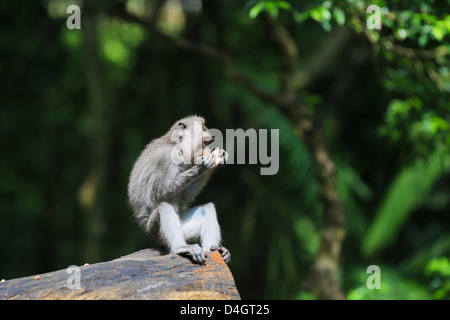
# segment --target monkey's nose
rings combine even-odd
[[[210,140],[206,142],[206,145],[208,145],[215,141],[215,137],[213,136],[211,136]]]

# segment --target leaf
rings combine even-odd
[[[346,20],[345,14],[344,11],[339,8],[336,7],[332,9],[332,13],[334,18],[338,25],[344,25]]]
[[[311,18],[312,18],[318,22],[327,21],[331,18],[331,14],[329,10],[326,8],[322,6],[320,6],[311,10],[310,14]]]
[[[249,16],[250,18],[255,19],[260,13],[263,9],[263,5],[261,3],[257,3],[250,9]]]
[[[286,10],[290,10],[292,8],[290,3],[289,3],[285,1],[277,1],[276,4],[278,8]]]
[[[326,31],[328,32],[331,31],[332,27],[329,21],[322,21],[321,24],[322,28]]]
[[[376,214],[375,219],[367,232],[362,244],[362,250],[364,255],[371,255],[382,248],[393,242],[399,230],[408,217],[421,202],[430,190],[440,176],[449,171],[450,167],[449,154],[448,148],[440,148],[431,155],[427,161],[419,161],[401,171],[394,180],[389,189],[381,205]]]
[[[418,40],[418,44],[422,47],[424,47],[428,41],[428,35],[424,33],[423,33],[419,36]]]
[[[446,277],[450,277],[450,258],[443,256],[444,257],[434,258],[428,262],[427,266],[425,271],[427,275],[429,275],[433,273],[437,273],[441,274]]]
[[[261,1],[257,3],[250,9],[249,13],[249,17],[253,19],[257,17],[262,11],[266,11],[275,18],[278,15],[279,9],[288,10],[292,9],[291,4],[285,1]]]
[[[445,29],[442,27],[438,25],[437,25],[433,27],[431,31],[432,34],[436,40],[441,41],[443,38],[445,34]]]
[[[407,38],[408,34],[407,30],[403,28],[400,28],[395,31],[395,33],[396,37],[400,40],[403,40]]]
[[[297,11],[298,12],[294,12],[294,17],[296,21],[297,22],[299,23],[304,21],[308,19],[310,17],[310,13],[311,12],[307,11],[301,13]]]
[[[275,3],[269,2],[267,4],[266,2],[265,10],[273,17],[277,17],[278,15],[279,9]]]

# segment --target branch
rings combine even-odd
[[[187,51],[192,52],[211,59],[223,65],[229,76],[243,87],[249,92],[265,102],[278,105],[284,103],[285,98],[280,95],[269,92],[255,83],[238,69],[235,62],[229,54],[214,47],[193,41],[184,37],[175,37],[167,34],[157,28],[156,25],[152,19],[145,20],[131,14],[123,7],[116,7],[114,15],[126,21],[138,24],[146,28],[148,32],[155,34],[168,42],[174,46]]]
[[[281,77],[282,85],[281,92],[290,97],[290,99],[295,100],[296,92],[300,88],[299,74],[297,66],[298,54],[297,45],[284,26],[276,19],[266,12],[262,12],[260,16],[264,22],[269,33],[273,41],[279,50],[281,62]]]
[[[365,35],[372,45],[377,46],[381,44],[384,48],[403,58],[412,59],[437,60],[437,58],[446,56],[448,53],[448,49],[444,45],[440,45],[436,47],[428,49],[412,48],[396,43],[396,39],[394,35],[384,36],[379,36],[378,31],[373,31],[369,29],[363,23],[363,31]]]
[[[83,208],[86,210],[85,220],[86,240],[84,250],[84,257],[89,260],[96,260],[100,252],[100,244],[104,233],[105,202],[106,198],[104,193],[110,160],[108,156],[111,148],[111,144],[109,139],[111,127],[111,110],[108,108],[109,104],[104,81],[104,76],[101,69],[101,65],[98,54],[98,39],[96,18],[97,14],[97,9],[94,3],[90,2],[85,4],[85,9],[83,17],[83,31],[84,35],[83,52],[84,73],[86,81],[87,97],[87,103],[89,107],[89,116],[92,124],[90,128],[89,150],[91,163],[90,164],[90,172],[85,179],[80,189],[80,200],[85,200]]]
[[[447,50],[444,45],[431,49],[424,49],[410,48],[400,45],[394,43],[387,40],[383,40],[382,42],[385,48],[402,57],[409,59],[418,59],[433,60],[440,56],[444,56],[447,54]]]

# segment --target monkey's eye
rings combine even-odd
[[[182,129],[186,129],[187,126],[183,123],[181,121],[179,124],[178,122],[178,127]]]

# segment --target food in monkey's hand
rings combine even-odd
[[[215,164],[217,164],[221,163],[223,158],[222,159],[223,152],[218,148],[216,148],[211,152],[216,155],[216,157],[214,163]]]
[[[204,147],[203,154],[205,156],[209,156],[211,153],[215,155],[214,165],[223,164],[227,161],[226,160],[226,158],[224,159],[225,155],[226,154],[224,150],[222,150],[218,147],[216,147],[212,152],[207,146],[205,149]]]

